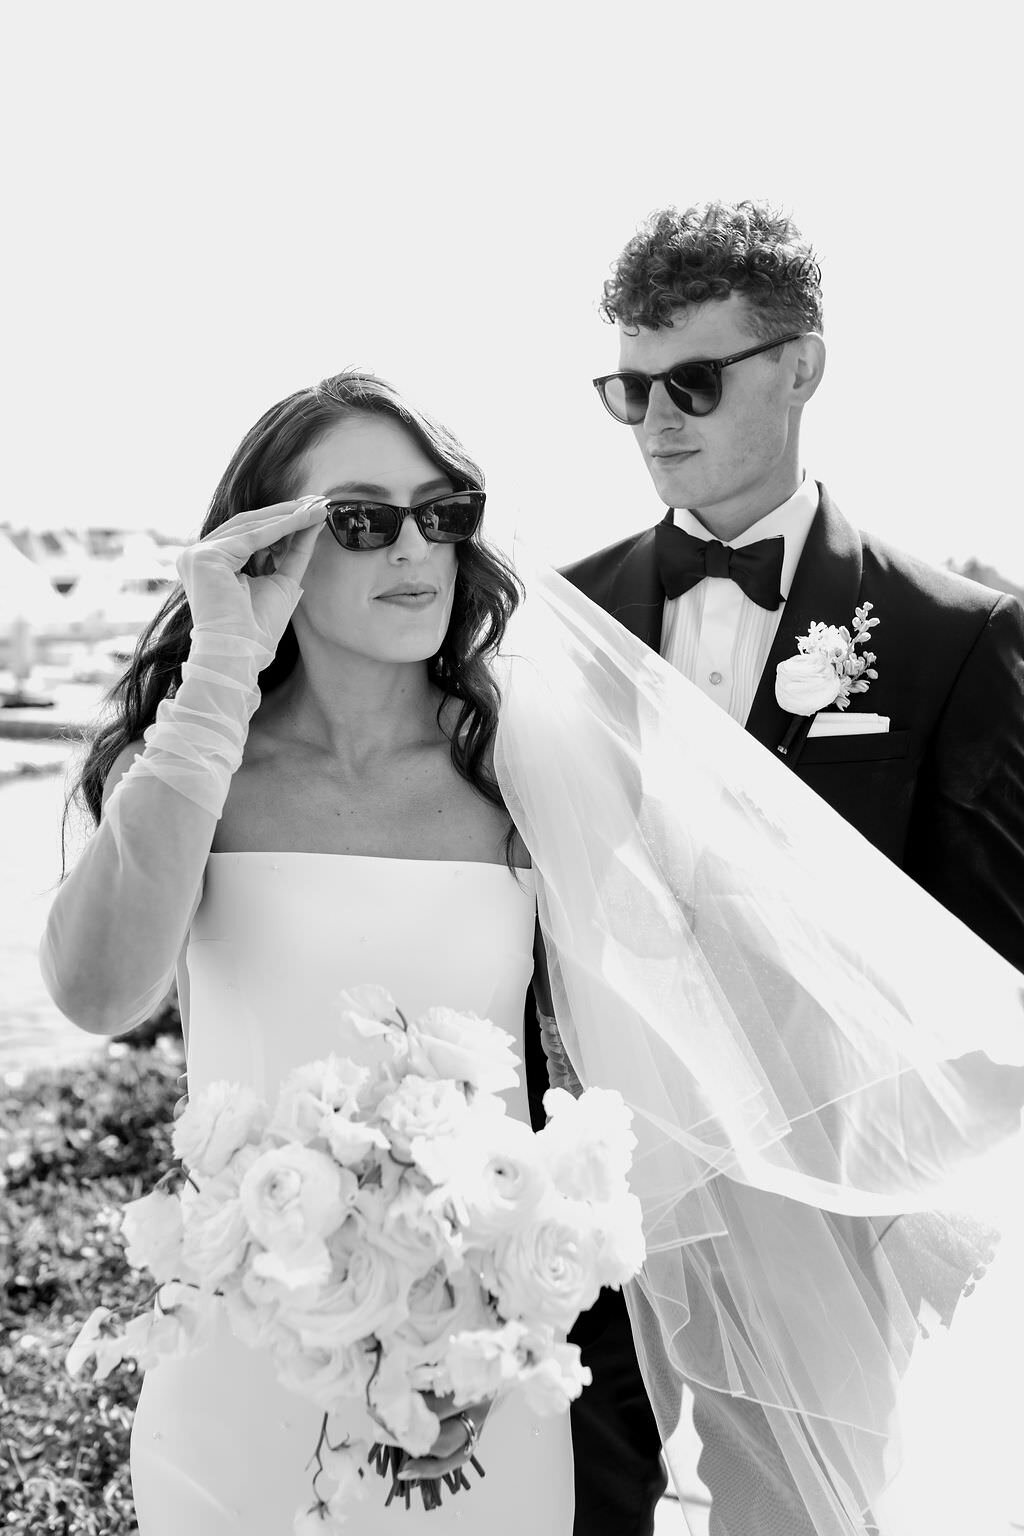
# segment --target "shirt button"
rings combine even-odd
[[[708,680],[712,685],[717,686],[721,684],[723,680],[723,676],[721,672],[717,670],[713,670],[709,674]]]

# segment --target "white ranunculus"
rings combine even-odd
[[[809,716],[833,703],[841,692],[841,679],[826,656],[815,651],[793,656],[780,663],[777,668],[775,690],[777,702],[788,713]]]
[[[265,1248],[283,1255],[305,1247],[311,1240],[324,1239],[345,1220],[358,1188],[356,1177],[323,1153],[305,1146],[287,1146],[262,1152],[242,1177],[239,1194],[246,1217],[254,1235]]]
[[[410,1062],[413,1070],[427,1076],[467,1083],[484,1092],[496,1093],[517,1086],[519,1059],[513,1050],[514,1038],[488,1020],[469,1013],[460,1013],[445,1007],[432,1007],[410,1025],[409,1037]]]
[[[558,1190],[570,1198],[591,1201],[606,1201],[624,1192],[636,1139],[631,1128],[632,1114],[617,1091],[591,1087],[578,1098],[561,1089],[549,1089],[544,1096],[544,1107],[550,1118],[536,1139],[540,1156]]]
[[[416,1150],[417,1143],[423,1140],[432,1141],[456,1136],[467,1118],[469,1111],[464,1094],[451,1082],[410,1074],[398,1084],[396,1089],[381,1101],[377,1114],[389,1129],[391,1145],[399,1159],[419,1161]]]
[[[449,1169],[449,1187],[465,1222],[465,1238],[468,1244],[486,1244],[519,1225],[536,1212],[552,1190],[538,1139],[527,1124],[507,1116],[473,1113],[467,1125],[467,1132]]]
[[[591,1368],[582,1366],[579,1347],[571,1344],[555,1344],[548,1355],[521,1369],[518,1377],[527,1406],[539,1415],[547,1416],[565,1412],[592,1380]]]
[[[181,1202],[177,1195],[158,1189],[124,1206],[120,1233],[126,1245],[125,1254],[128,1264],[135,1269],[148,1269],[155,1279],[161,1282],[181,1276],[183,1261],[183,1226]]]
[[[369,1082],[370,1071],[349,1059],[332,1054],[325,1059],[303,1065],[289,1073],[282,1085],[269,1127],[270,1133],[286,1141],[307,1144],[325,1133],[326,1122],[338,1117],[346,1121],[356,1117],[361,1107],[360,1096]]]
[[[528,1223],[498,1241],[492,1261],[485,1268],[485,1279],[496,1294],[502,1316],[569,1330],[581,1311],[588,1309],[597,1298],[600,1288],[597,1269],[599,1241],[588,1206],[554,1195]]]
[[[234,1154],[245,1144],[258,1140],[266,1124],[267,1108],[250,1089],[219,1080],[191,1099],[173,1129],[172,1143],[175,1154],[189,1168],[210,1176],[220,1173]]]

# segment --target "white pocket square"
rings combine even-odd
[[[841,736],[886,733],[890,728],[890,717],[867,713],[831,711],[824,711],[815,715],[808,733],[808,738],[827,736]]]

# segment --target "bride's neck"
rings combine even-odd
[[[260,725],[281,739],[328,753],[342,766],[355,767],[440,737],[436,716],[442,693],[429,681],[426,662],[404,663],[386,662],[333,649],[329,652],[315,649],[301,653],[293,672],[283,684],[267,696],[259,711]]]

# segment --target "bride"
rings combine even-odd
[[[644,1206],[649,1261],[627,1300],[646,1385],[666,1440],[678,1422],[682,1381],[720,1404],[720,1435],[750,1436],[754,1403],[761,1464],[789,1516],[783,1536],[937,1533],[954,1503],[950,1465],[937,1480],[910,1406],[938,1397],[927,1328],[949,1324],[988,1261],[1003,1206],[971,1166],[1012,1146],[1022,1099],[1021,977],[909,881],[686,681],[551,573],[529,573],[525,606],[509,566],[481,540],[482,476],[454,439],[375,377],[348,372],[274,406],[246,436],[219,485],[200,540],[181,560],[183,588],[142,638],[111,722],[94,742],[81,785],[99,826],[54,902],[41,957],[50,992],[67,1015],[93,1033],[117,1034],[146,1017],[177,974],[192,1093],[223,1077],[272,1096],[285,1073],[334,1045],[330,1003],[340,988],[374,980],[414,1012],[437,1001],[491,1018],[520,1041],[539,919],[545,1040],[558,1079],[619,1088],[635,1112],[634,1187]],[[133,1428],[132,1472],[141,1536],[284,1536],[305,1498],[319,1411],[277,1386],[266,1360],[223,1334],[201,1353],[148,1371]],[[567,1420],[536,1420],[513,1398],[457,1413],[449,1403],[425,1472],[461,1466],[480,1432],[487,1479],[430,1515],[430,1529],[568,1536],[573,1524],[572,1454]],[[360,1533],[427,1517],[383,1512],[383,1482],[357,1510]],[[988,1421],[966,1389],[946,1418]],[[529,1118],[524,1088],[509,1111]]]
[[[141,641],[117,716],[94,743],[81,784],[100,826],[56,899],[43,948],[44,975],[60,1008],[86,1030],[112,1035],[147,1017],[177,973],[192,1094],[216,1079],[239,1080],[271,1099],[289,1069],[336,1048],[331,1001],[345,985],[379,982],[413,1015],[436,1003],[488,1017],[522,1042],[525,994],[532,974],[536,900],[528,857],[503,805],[489,766],[499,697],[483,657],[501,637],[518,593],[510,568],[481,540],[482,475],[454,439],[377,379],[353,372],[276,405],[247,434],[218,487],[200,540],[183,562],[184,589]],[[284,1536],[309,1493],[308,1463],[319,1432],[319,1409],[277,1386],[267,1361],[226,1335],[201,1354],[148,1371],[133,1428],[132,1477],[141,1536]],[[572,1461],[568,1419],[536,1419],[513,1398],[488,1416],[481,1453],[488,1477],[430,1515],[430,1528],[565,1536],[572,1528]],[[424,1474],[439,1474],[464,1464],[485,1410],[448,1408]],[[385,1481],[369,1476],[358,1529],[396,1528]],[[509,1112],[529,1120],[525,1086],[509,1101]],[[406,1528],[427,1516],[401,1513]]]

